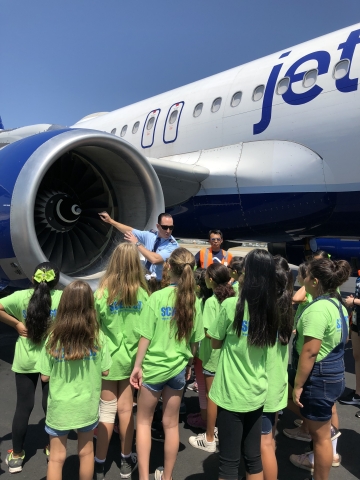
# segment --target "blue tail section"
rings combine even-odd
[[[4,130],[4,126],[2,122],[1,115],[0,117],[0,130]]]

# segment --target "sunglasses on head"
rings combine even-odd
[[[174,227],[174,225],[161,225],[160,223],[160,227],[164,230],[166,230],[164,231],[168,230],[172,231]]]

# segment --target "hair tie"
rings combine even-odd
[[[153,272],[150,274],[145,274],[145,279],[148,281],[150,281],[151,278],[156,278],[156,274],[157,273]]]
[[[50,282],[54,280],[56,276],[54,271],[53,269],[45,271],[45,270],[38,269],[35,273],[33,278],[37,283],[46,282],[46,283]]]

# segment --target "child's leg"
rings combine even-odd
[[[194,362],[194,366],[196,379],[198,386],[198,391],[200,407],[201,415],[202,419],[206,422],[206,416],[207,402],[206,391],[205,378],[203,374],[203,371],[202,362],[197,356]]]
[[[117,381],[103,380],[102,383],[102,388],[100,404],[100,419],[98,427],[96,450],[96,460],[105,461],[110,441],[113,431],[117,405]]]
[[[66,459],[66,453],[67,435],[56,437],[50,435],[50,453],[47,472],[47,480],[62,480],[62,471],[64,463]]]
[[[215,440],[214,435],[214,430],[216,422],[217,416],[217,405],[209,398],[208,394],[212,385],[214,377],[212,376],[205,375],[205,379],[207,395],[207,422],[206,439],[208,442],[212,442]]]
[[[93,437],[94,431],[93,430],[86,432],[78,432],[78,452],[80,463],[79,480],[92,480],[94,471],[94,460]]]
[[[24,374],[20,373],[15,373],[15,377],[17,396],[16,408],[13,420],[12,427],[13,457],[16,458],[20,456],[22,452],[30,415],[33,409],[35,400],[35,392],[39,374],[37,373]]]
[[[123,455],[127,455],[131,454],[134,431],[133,404],[133,388],[130,384],[129,379],[128,379],[118,381],[118,395],[117,408],[119,419],[119,427],[121,446],[121,451]]]
[[[143,386],[140,389],[138,396],[137,411],[137,428],[136,441],[138,460],[139,480],[149,480],[149,462],[151,446],[151,424],[156,406],[161,395],[161,391],[157,392],[150,390]],[[180,393],[180,400],[181,398],[181,392]]]
[[[164,467],[163,480],[171,480],[174,467],[179,447],[179,413],[182,395],[182,390],[175,390],[165,385],[162,396],[163,396],[163,426],[165,434],[164,455]]]
[[[261,457],[263,468],[263,472],[264,480],[277,480],[278,476],[278,469],[276,457],[275,452],[275,437],[277,418],[277,414],[271,414],[263,413],[262,420],[261,448]],[[274,423],[272,426],[272,421]]]

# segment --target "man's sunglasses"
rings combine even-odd
[[[168,230],[172,231],[174,227],[174,225],[161,225],[160,223],[160,227],[164,230],[166,230],[164,231]]]

